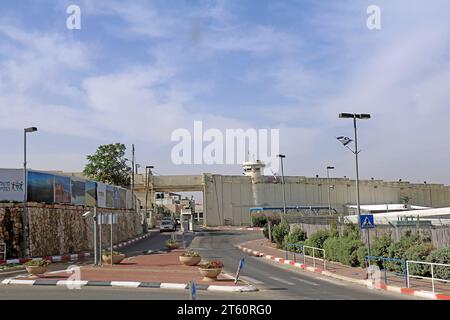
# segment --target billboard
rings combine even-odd
[[[54,202],[57,203],[71,203],[71,180],[69,177],[59,176],[54,176]]]
[[[49,174],[40,172],[32,171],[28,171],[28,180],[27,201],[34,202],[54,203],[54,175]]]
[[[88,206],[96,206],[97,204],[97,183],[93,181],[89,181],[88,179],[85,184],[85,204]]]
[[[106,184],[98,182],[97,185],[97,206],[99,207],[106,208]]]
[[[84,205],[85,203],[85,181],[81,179],[73,178],[72,176],[71,181],[71,203],[75,205]]]
[[[115,188],[114,187],[110,185],[106,185],[106,207],[109,208],[114,208],[115,201],[114,200],[115,192]]]
[[[119,194],[119,207],[117,208],[124,209],[127,207],[126,199],[126,196],[127,190],[123,188],[118,188]]]
[[[23,170],[19,169],[0,169],[0,201],[18,201],[23,202],[25,192],[24,187],[24,175]]]

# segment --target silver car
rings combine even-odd
[[[176,229],[176,227],[174,223],[170,220],[162,220],[160,226],[160,232],[167,231],[175,231]]]

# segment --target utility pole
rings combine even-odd
[[[330,179],[329,174],[329,170],[332,170],[336,168],[333,166],[327,166],[327,175],[328,193],[328,201],[329,213],[330,217],[332,215],[331,208],[331,190],[332,186],[331,186],[329,181]]]
[[[282,154],[279,154],[276,156],[280,158],[281,165],[282,181],[282,185],[283,203],[283,212],[282,221],[285,221],[286,217],[286,206],[285,187],[284,171],[283,164],[283,160],[286,156]]]
[[[132,164],[131,168],[132,174],[131,180],[132,178],[131,184],[132,202],[132,209],[136,209],[135,206],[134,196],[135,178],[134,167],[135,169],[135,148],[133,143],[132,146]]]

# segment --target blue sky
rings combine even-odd
[[[447,128],[450,117],[450,26],[448,1],[438,0],[428,3],[424,1],[255,1],[199,1],[62,1],[6,1],[1,4],[0,28],[0,129],[2,148],[0,167],[20,167],[22,160],[22,128],[33,125],[39,127],[39,132],[29,136],[29,163],[32,168],[72,171],[82,171],[86,155],[94,152],[99,144],[118,142],[136,145],[138,163],[154,165],[157,173],[166,174],[211,172],[241,174],[240,166],[175,165],[171,163],[170,152],[175,143],[170,140],[171,132],[178,128],[192,129],[194,120],[202,120],[205,127],[223,130],[227,128],[281,128],[281,152],[286,154],[286,173],[294,175],[324,175],[326,164],[336,165],[335,175],[353,177],[353,156],[335,140],[335,136],[352,134],[351,122],[337,119],[338,112],[368,112],[374,119],[360,123],[361,175],[366,178],[436,182],[450,184],[450,152],[446,152],[446,144],[450,139],[450,132]],[[71,4],[80,5],[82,30],[68,30],[66,7]],[[366,27],[367,7],[373,3],[381,8],[381,30],[370,30]]]

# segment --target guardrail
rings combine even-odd
[[[437,281],[441,282],[450,283],[450,280],[446,279],[438,278],[435,277],[436,271],[435,267],[439,267],[450,268],[450,264],[433,263],[429,262],[415,261],[408,261],[410,260],[406,261],[407,282],[407,286],[409,289],[410,285],[410,281],[409,278],[424,279],[431,279],[432,285],[432,292],[435,293],[435,282]],[[409,264],[430,265],[431,277],[420,276],[416,275],[411,275],[410,273],[410,269]]]
[[[401,263],[402,268],[403,272],[401,273],[392,273],[395,275],[399,276],[404,277],[406,286],[407,284],[407,273],[406,262],[404,259],[392,258],[388,258],[380,256],[365,256],[366,263],[367,262],[369,262],[368,264],[370,267],[370,262],[372,260],[379,261],[383,261],[384,279],[384,283],[387,284],[388,282],[386,263],[388,261]]]
[[[324,249],[316,248],[318,247],[306,246],[304,244],[302,252],[303,251],[304,264],[306,264],[306,257],[311,257],[313,260],[313,267],[316,267],[316,260],[322,260],[323,262],[323,269],[326,270],[326,260],[325,251]],[[305,248],[308,249],[312,249],[312,256],[307,255],[306,252]],[[322,252],[323,255],[322,258],[316,256],[316,251],[321,252]]]
[[[0,255],[2,255],[2,258],[0,260],[6,260],[6,244],[2,242],[0,244]]]
[[[292,253],[294,258],[294,262],[296,262],[296,254],[300,254],[303,258],[303,262],[306,266],[306,259],[307,257],[312,258],[313,262],[313,267],[316,267],[316,260],[319,260],[323,262],[323,269],[326,270],[326,261],[325,250],[320,248],[310,246],[293,244],[286,244],[285,247],[285,256],[287,261],[289,258],[289,253]],[[307,249],[312,250],[312,255],[310,255],[306,254]],[[322,253],[322,257],[321,257],[315,253],[317,252],[321,252]],[[294,251],[290,251],[289,248],[294,248]],[[295,251],[295,250],[299,250],[300,252]]]

